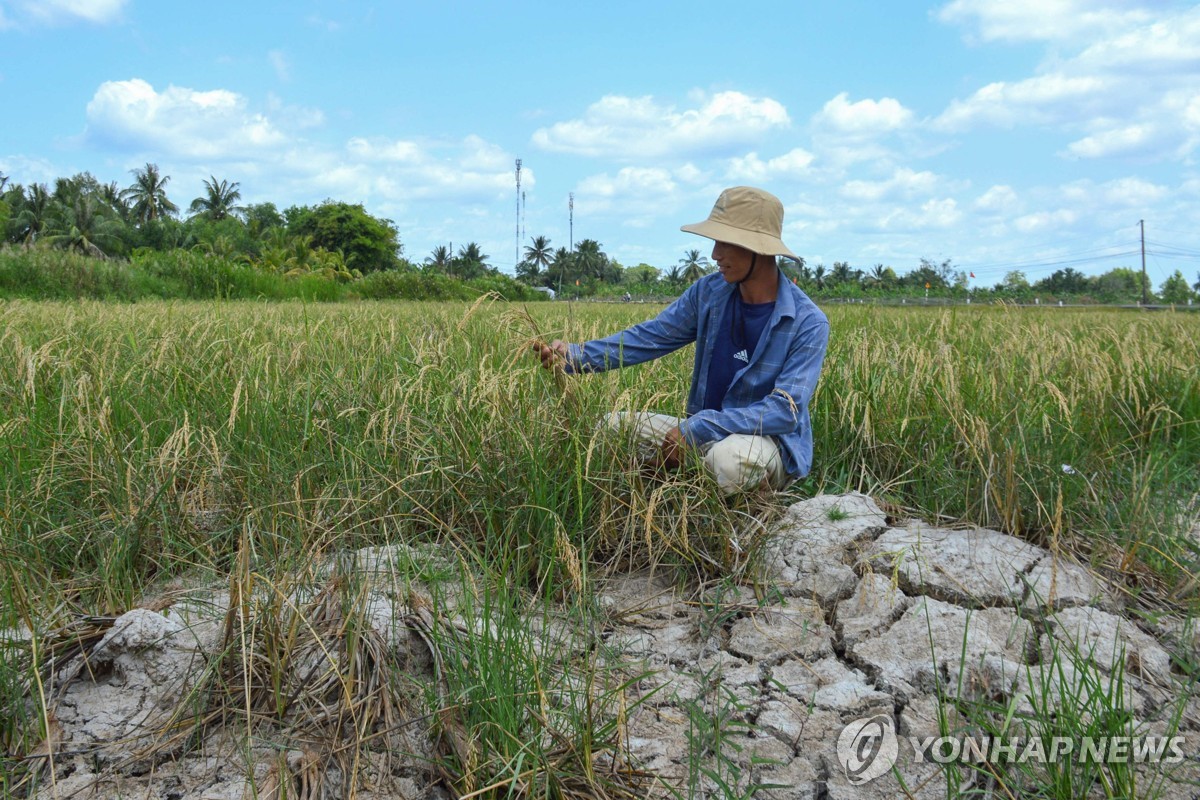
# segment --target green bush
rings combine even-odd
[[[65,251],[39,247],[30,249],[0,248],[0,297],[39,299],[103,299],[129,301],[150,298],[177,299],[302,299],[319,303],[353,298],[455,301],[470,301],[492,291],[507,300],[542,300],[545,296],[505,275],[496,274],[464,281],[444,275],[424,273],[414,270],[389,270],[372,273],[363,279],[345,284],[317,272],[291,277],[264,270],[244,262],[196,250],[178,248],[164,251],[137,248],[128,261],[115,259],[103,260]]]
[[[37,247],[29,249],[0,248],[0,296],[35,299],[108,298],[132,300],[137,298],[137,283],[123,262],[97,259],[66,251]]]

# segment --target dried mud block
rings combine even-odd
[[[918,695],[936,693],[938,686],[962,686],[970,692],[1009,694],[1025,664],[1027,648],[1036,635],[1031,624],[1008,609],[970,610],[931,598],[921,598],[914,601],[897,622],[882,634],[847,648],[848,655],[875,678],[880,688],[893,692],[904,702]]]
[[[732,626],[727,647],[730,652],[754,662],[776,663],[787,658],[800,658],[813,660],[832,653],[832,632],[824,621],[820,608],[814,604],[800,600],[783,607],[774,607],[740,619]]]
[[[966,606],[980,607],[1018,604],[1026,592],[1023,578],[1048,552],[1009,535],[983,529],[953,530],[930,527],[915,521],[906,528],[893,528],[886,531],[868,548],[865,556],[873,569],[887,575],[896,574],[902,587],[910,594],[920,594]]]

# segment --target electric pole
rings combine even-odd
[[[1139,224],[1141,232],[1141,252],[1142,274],[1142,306],[1148,305],[1147,290],[1147,279],[1146,270],[1145,249],[1144,220],[1139,220]]]

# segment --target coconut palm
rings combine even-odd
[[[17,215],[14,221],[18,238],[26,245],[32,245],[53,224],[54,202],[45,184],[35,184],[30,186],[22,208]]]
[[[167,198],[165,187],[171,177],[160,174],[158,166],[152,163],[147,163],[144,168],[132,170],[135,180],[133,184],[122,193],[122,197],[133,202],[131,212],[135,221],[139,224],[144,224],[178,212],[178,207]]]
[[[210,176],[210,180],[204,180],[205,195],[194,199],[189,207],[189,212],[194,216],[201,216],[213,221],[217,221],[232,217],[240,217],[244,211],[243,207],[236,205],[241,196],[238,187],[241,185],[237,182],[230,183],[224,180],[218,181],[214,176]]]
[[[832,283],[837,284],[846,284],[856,282],[861,275],[861,271],[853,270],[847,262],[834,262],[833,268],[829,277]]]
[[[683,274],[680,266],[676,265],[671,267],[667,272],[665,278],[667,282],[671,287],[676,288],[682,284],[683,280]]]
[[[458,278],[469,279],[485,275],[488,269],[486,262],[489,256],[483,253],[479,244],[475,242],[470,242],[465,246],[460,248],[457,257],[453,262],[452,267],[453,272]]]
[[[453,259],[453,253],[450,247],[445,245],[439,245],[432,250],[430,256],[426,258],[425,263],[427,266],[445,272],[449,270]]]
[[[550,264],[549,273],[553,275],[559,292],[562,292],[562,284],[567,277],[567,273],[573,270],[575,257],[567,248],[561,247],[556,249]]]
[[[685,252],[684,258],[680,259],[680,265],[682,268],[682,279],[690,283],[694,282],[704,275],[708,271],[709,263],[708,258],[701,255],[699,249],[691,249]]]
[[[46,240],[55,246],[102,258],[107,257],[102,245],[107,246],[115,239],[120,226],[119,222],[106,216],[102,205],[89,195],[81,194],[77,198],[65,216],[56,227],[47,232]]]
[[[544,236],[533,237],[532,244],[525,247],[525,260],[536,267],[539,270],[546,270],[551,262],[552,256],[552,251],[550,245],[550,240]]]
[[[602,276],[607,256],[602,252],[600,243],[592,239],[585,239],[576,244],[575,264],[582,276],[599,278]]]
[[[826,275],[826,268],[824,264],[818,264],[815,268],[813,274],[814,282],[818,288],[824,288]]]

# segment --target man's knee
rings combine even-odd
[[[734,434],[713,444],[705,456],[705,463],[716,479],[720,488],[728,493],[756,488],[766,481],[777,489],[786,478],[782,466],[781,457],[777,445],[768,437]]]

